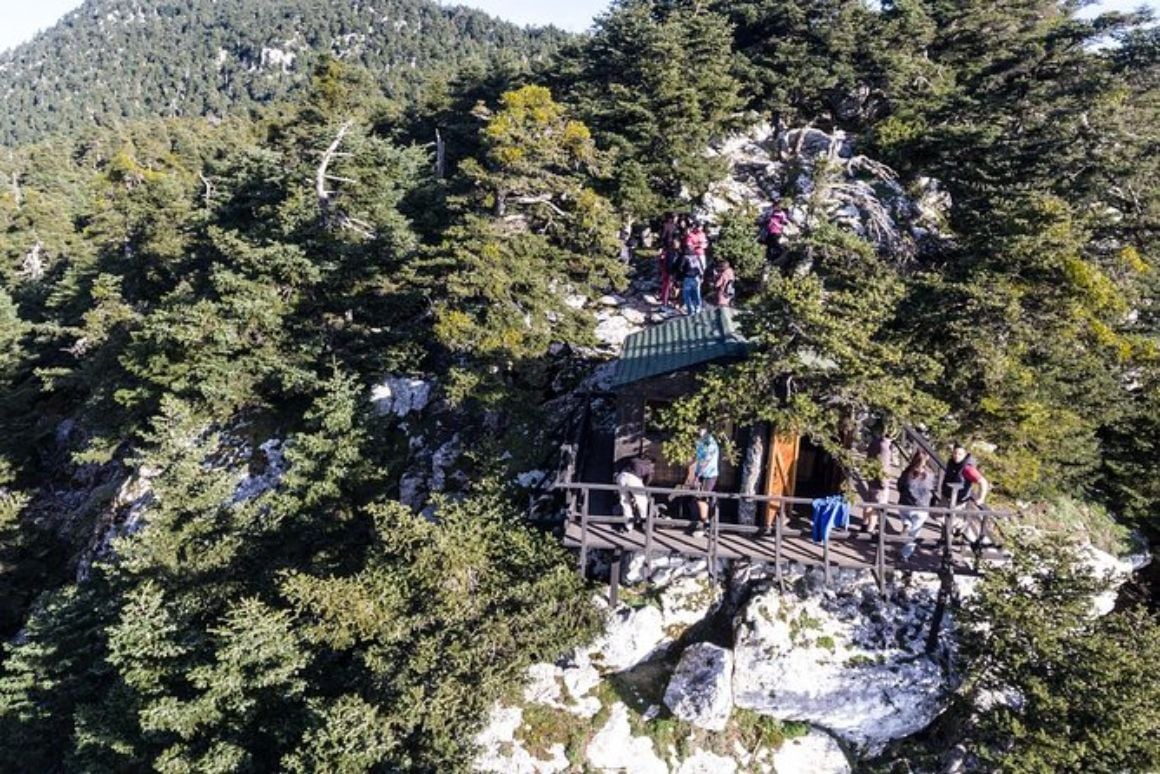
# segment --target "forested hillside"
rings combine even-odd
[[[1160,438],[1159,32],[1134,15],[1076,19],[1072,5],[1044,0],[898,0],[873,11],[859,0],[622,0],[582,39],[526,34],[471,12],[400,3],[91,1],[48,34],[0,60],[7,146],[0,153],[0,487],[0,769],[16,771],[454,771],[470,767],[474,729],[534,660],[552,660],[599,629],[600,615],[553,534],[525,523],[518,474],[552,465],[572,395],[608,357],[593,334],[605,298],[654,281],[655,250],[620,261],[621,232],[658,224],[665,210],[698,211],[736,165],[717,149],[735,133],[769,121],[776,159],[755,184],[793,216],[794,229],[775,263],[756,245],[759,211],[741,205],[719,217],[710,254],[736,264],[742,324],[756,347],[748,361],[708,372],[699,391],[666,413],[676,462],[686,459],[697,427],[776,422],[847,460],[849,427],[871,421],[922,426],[937,440],[972,439],[1001,498],[1078,503],[1155,536]],[[1156,638],[1154,616],[1111,614],[1105,668],[1057,686],[1030,675],[1026,703],[968,726],[966,742],[1004,751],[1016,770],[1147,770],[1160,765],[1155,720],[1120,717],[1114,706],[1148,706],[1156,649],[1136,656],[1128,637]],[[1034,624],[1053,603],[1048,593],[1021,619]]]
[[[0,144],[23,143],[48,133],[150,117],[225,116],[305,92],[310,71],[320,55],[327,54],[367,69],[388,95],[402,103],[415,95],[423,83],[444,81],[461,67],[494,68],[544,57],[565,39],[555,30],[525,30],[464,7],[441,7],[427,0],[379,0],[357,3],[346,0],[295,0],[273,3],[260,0],[88,0],[37,39],[0,55]]]

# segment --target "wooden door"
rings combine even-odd
[[[796,434],[782,434],[771,432],[772,438],[769,446],[770,450],[768,467],[769,475],[767,479],[766,494],[770,496],[779,496],[792,497],[795,493],[796,476],[800,451],[800,436]]]

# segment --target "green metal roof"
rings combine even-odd
[[[748,343],[735,327],[732,309],[720,308],[704,311],[694,316],[680,316],[650,327],[626,338],[612,383],[615,388],[653,377],[682,370],[697,365],[726,358],[743,357],[748,351]]]

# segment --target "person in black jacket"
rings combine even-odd
[[[906,560],[913,554],[917,537],[929,515],[928,509],[934,496],[937,479],[929,464],[929,456],[923,450],[917,450],[898,479],[899,503],[903,508],[900,513],[904,530],[910,539],[903,547],[900,555]]]

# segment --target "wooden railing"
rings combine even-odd
[[[721,534],[756,536],[760,527],[720,522],[720,505],[722,501],[765,503],[778,514],[774,521],[774,554],[776,581],[783,588],[782,565],[786,537],[812,539],[812,530],[786,530],[788,512],[795,506],[812,506],[814,500],[806,498],[720,492],[699,492],[688,488],[624,487],[614,484],[558,482],[553,487],[565,493],[568,519],[580,524],[579,563],[581,574],[587,569],[591,526],[595,524],[624,524],[625,516],[600,516],[591,514],[591,493],[598,492],[647,496],[647,506],[644,527],[644,556],[646,569],[651,569],[655,530],[658,526],[668,528],[688,527],[692,523],[687,519],[659,518],[656,499],[696,498],[709,501],[707,530],[708,548],[705,554],[711,575],[715,578]],[[921,511],[932,517],[942,516],[942,528],[938,546],[941,550],[943,569],[953,575],[952,555],[955,550],[952,517],[964,515],[963,508],[956,505],[958,492],[956,486],[950,506],[919,507],[856,501],[850,504],[851,513],[867,508],[878,510],[882,514]],[[878,518],[874,567],[880,592],[885,592],[886,545],[911,543],[914,539],[907,534],[887,535],[887,518]],[[971,516],[980,518],[980,527],[984,535],[990,519],[1012,519],[1012,512],[979,509],[971,511]],[[832,532],[827,532],[822,544],[822,565],[827,586],[831,581],[830,542]]]

